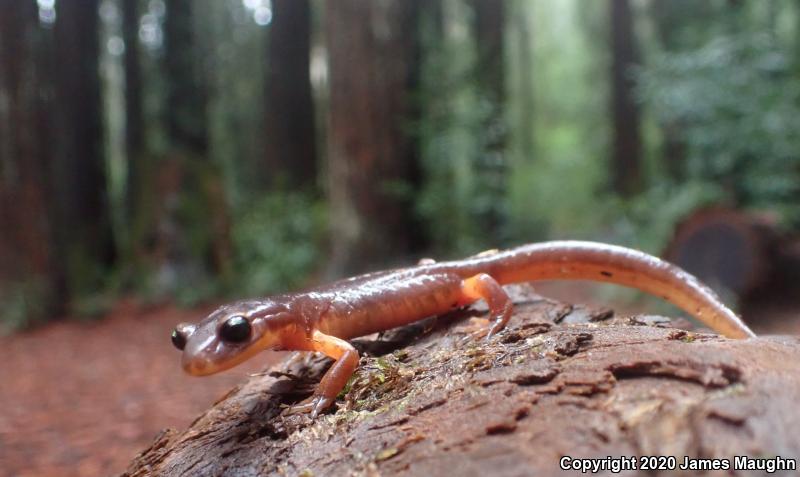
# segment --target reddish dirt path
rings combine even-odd
[[[104,476],[122,472],[133,456],[146,447],[160,430],[166,427],[184,428],[195,417],[249,373],[256,372],[280,357],[277,353],[254,360],[226,373],[206,378],[185,376],[178,365],[178,353],[170,344],[169,333],[178,321],[194,321],[210,309],[188,311],[165,306],[144,311],[130,305],[120,305],[108,317],[96,322],[60,322],[26,333],[0,339],[0,476]]]

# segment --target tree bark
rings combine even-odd
[[[165,122],[171,148],[190,154],[195,157],[205,159],[207,155],[209,137],[207,119],[207,84],[205,71],[199,66],[200,62],[194,25],[196,3],[189,0],[166,0],[166,18],[164,22],[164,75],[166,86]]]
[[[130,464],[125,476],[162,475],[460,475],[475,476],[564,475],[558,468],[561,456],[588,457],[652,455],[730,458],[735,455],[800,457],[800,412],[795,404],[800,387],[800,341],[795,337],[768,337],[741,341],[672,328],[668,318],[648,316],[615,317],[610,310],[595,310],[552,301],[524,292],[514,292],[515,312],[506,330],[487,342],[470,334],[485,327],[486,312],[471,309],[397,330],[379,339],[360,339],[361,365],[334,410],[310,422],[306,416],[287,415],[284,406],[306,398],[330,361],[321,359],[291,360],[249,380],[216,403],[184,431],[166,430]]]
[[[273,185],[285,181],[286,186],[310,189],[316,185],[317,173],[316,143],[310,74],[311,22],[311,8],[308,0],[273,0],[274,13],[268,36],[267,66],[265,103],[265,131],[266,141],[264,178],[266,182]]]
[[[8,294],[21,286],[27,303],[34,303],[38,310],[29,310],[29,320],[36,311],[43,316],[52,313],[58,313],[66,298],[63,270],[58,260],[54,233],[48,165],[51,149],[49,118],[42,92],[48,90],[43,80],[41,47],[42,43],[35,3],[0,2],[0,80],[0,231],[0,303],[0,315],[4,315],[4,305],[14,300]]]
[[[142,72],[140,59],[139,36],[140,11],[139,0],[123,0],[121,4],[122,10],[122,31],[125,47],[124,66],[125,88],[125,146],[127,165],[126,200],[126,217],[129,227],[134,220],[136,197],[136,191],[140,190],[143,171],[147,169],[142,164],[145,160],[145,142],[142,88]]]
[[[59,254],[66,262],[69,287],[74,292],[90,290],[95,291],[105,277],[104,271],[113,263],[115,255],[108,196],[105,159],[102,146],[101,91],[98,62],[99,54],[99,29],[98,0],[87,0],[79,2],[64,2],[58,6],[58,15],[54,30],[55,100],[57,119],[54,129],[56,145],[52,170],[55,196],[53,200],[56,210],[56,228],[61,246]]]
[[[629,0],[609,0],[611,25],[612,75],[612,112],[614,124],[613,130],[612,174],[614,190],[624,196],[630,196],[642,189],[640,114],[634,91],[635,84],[631,70],[640,63],[633,28],[633,20]]]
[[[505,3],[492,0],[471,0],[474,18],[474,25],[479,57],[479,64],[477,70],[478,80],[485,92],[490,95],[492,101],[503,103],[505,89],[504,58]]]
[[[479,63],[478,74],[478,81],[482,83],[486,92],[492,96],[492,100],[501,102],[505,95],[505,71],[503,67],[504,44],[503,37],[505,30],[505,3],[492,0],[472,0],[472,9],[474,17],[475,31],[475,37],[478,44]]]
[[[365,2],[358,0],[343,0],[326,4],[326,30],[329,59],[330,94],[327,154],[329,173],[329,200],[331,205],[332,251],[329,275],[344,275],[364,270],[368,264],[384,263],[404,254],[415,246],[418,235],[413,223],[412,192],[419,178],[418,159],[412,139],[407,132],[409,122],[416,113],[411,96],[417,75],[418,57],[416,31],[417,6],[415,1],[395,0],[380,2]]]

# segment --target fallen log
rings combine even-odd
[[[750,296],[770,285],[770,279],[783,261],[778,252],[788,238],[780,232],[777,219],[769,215],[718,207],[695,210],[677,225],[674,236],[664,252],[664,258],[691,273],[723,295],[741,298]]]
[[[800,458],[800,370],[800,340],[796,337],[764,337],[741,341],[675,328],[689,323],[650,316],[617,317],[609,310],[597,310],[557,302],[518,290],[513,293],[517,307],[507,329],[487,342],[474,336],[485,324],[485,309],[471,308],[356,342],[362,354],[361,366],[331,411],[312,421],[305,415],[290,415],[286,407],[307,397],[330,362],[320,357],[288,360],[232,390],[182,431],[166,429],[130,465],[124,476],[165,475],[293,475],[309,477],[335,475],[457,475],[461,476],[576,475],[581,471],[560,469],[564,457],[597,459],[598,466],[620,456],[674,456],[676,460],[649,463],[681,466],[685,457],[727,461],[732,468],[725,475],[749,475],[734,468],[734,456]],[[639,460],[629,475],[643,473]]]

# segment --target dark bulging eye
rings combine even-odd
[[[230,318],[224,322],[220,329],[220,336],[224,341],[234,343],[240,343],[245,341],[250,337],[251,331],[251,326],[247,319],[242,316],[237,315]]]
[[[186,338],[184,334],[176,329],[172,331],[171,340],[174,346],[179,350],[183,350],[186,344]]]

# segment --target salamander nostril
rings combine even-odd
[[[176,329],[171,333],[171,340],[174,346],[179,350],[183,350],[186,344],[186,336],[181,332]]]

